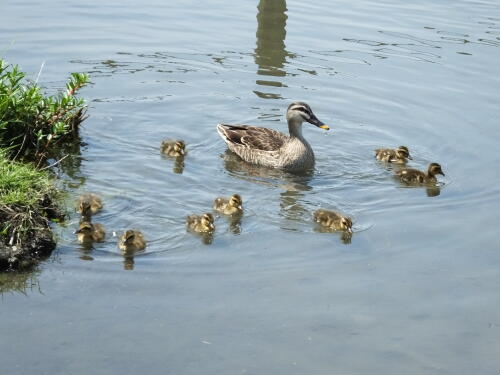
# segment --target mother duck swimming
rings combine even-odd
[[[247,162],[263,166],[291,171],[298,171],[313,168],[315,160],[313,150],[302,134],[302,123],[306,121],[322,129],[329,130],[329,127],[319,120],[312,111],[309,105],[303,102],[295,102],[289,105],[286,115],[289,131],[289,136],[275,130],[267,128],[243,125],[217,124],[217,131],[227,144],[228,148],[242,159]]]

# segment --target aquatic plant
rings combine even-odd
[[[66,90],[52,95],[45,95],[37,83],[26,79],[26,74],[20,70],[17,65],[11,65],[0,58],[0,147],[8,150],[10,157],[21,157],[33,160],[41,160],[48,157],[53,146],[74,139],[78,132],[79,125],[85,118],[86,107],[83,99],[75,96],[78,90],[89,83],[89,77],[83,73],[72,73],[66,85]]]

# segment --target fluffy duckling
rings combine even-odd
[[[242,201],[242,197],[238,194],[234,194],[229,198],[220,197],[215,199],[213,207],[214,210],[226,215],[240,214],[243,212]]]
[[[315,211],[313,216],[314,220],[322,226],[330,229],[337,230],[346,231],[344,232],[352,233],[352,220],[348,217],[346,217],[336,212],[322,209],[318,209],[320,210]]]
[[[82,195],[78,198],[77,205],[77,210],[88,222],[90,217],[98,212],[102,209],[103,205],[101,198],[95,194],[91,193]]]
[[[80,223],[79,228],[75,233],[77,234],[77,238],[80,243],[84,243],[101,242],[105,239],[105,230],[102,224],[97,223],[93,224],[88,221],[84,221]]]
[[[193,231],[202,233],[211,232],[215,231],[214,218],[212,214],[208,213],[205,213],[201,215],[191,215],[187,216],[186,223],[188,229]]]
[[[124,252],[132,252],[144,250],[146,246],[146,242],[143,235],[140,231],[136,230],[128,230],[119,238],[118,247]]]
[[[437,163],[431,163],[428,168],[427,173],[421,171],[416,169],[408,168],[404,168],[395,172],[395,174],[400,181],[409,184],[422,184],[435,183],[437,182],[436,175],[438,174],[445,175],[442,171],[441,166]]]
[[[408,148],[405,146],[400,146],[396,149],[375,149],[375,155],[376,159],[380,161],[398,164],[405,164],[408,159],[412,160],[412,157],[410,156]]]
[[[167,139],[167,140],[162,141],[160,148],[161,152],[166,155],[168,156],[175,157],[184,156],[186,153],[185,146],[185,142],[181,140],[171,140]]]

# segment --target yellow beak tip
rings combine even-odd
[[[322,125],[319,127],[326,130],[330,130],[330,128],[326,125]]]

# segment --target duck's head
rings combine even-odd
[[[214,219],[213,215],[209,213],[204,213],[201,217],[201,225],[206,229],[210,231],[211,231],[215,230]]]
[[[185,142],[181,140],[176,140],[174,146],[174,151],[180,153],[178,154],[184,155],[185,153]]]
[[[228,203],[231,207],[234,207],[238,209],[238,210],[242,210],[242,199],[240,195],[239,194],[235,194],[231,196]]]
[[[92,223],[87,221],[85,221],[80,223],[79,228],[74,232],[77,234],[90,234],[93,230],[94,229]]]
[[[434,176],[438,174],[445,176],[445,175],[442,170],[440,164],[436,163],[431,163],[429,166],[428,170],[428,174],[431,176]]]
[[[397,156],[400,158],[404,158],[412,160],[412,157],[410,156],[409,149],[405,146],[399,146],[397,150],[396,151]]]
[[[352,233],[352,221],[350,218],[346,217],[342,217],[340,221],[340,225],[341,229],[349,233]]]
[[[135,232],[132,230],[126,230],[121,239],[123,244],[130,244],[134,241],[135,237]]]
[[[309,105],[303,102],[294,102],[290,104],[287,110],[286,117],[288,122],[292,122],[302,124],[302,122],[306,121],[322,129],[329,130],[329,127],[317,118],[312,111]]]

